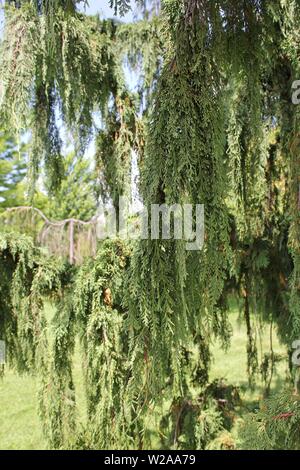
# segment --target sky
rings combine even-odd
[[[109,5],[109,0],[90,0],[88,1],[89,5],[84,9],[83,5],[81,5],[80,10],[92,15],[99,13],[101,17],[110,18],[114,17],[114,11]],[[125,16],[118,19],[120,19],[127,22],[132,21],[132,12],[130,12]]]
[[[83,4],[79,6],[79,10],[84,12],[90,15],[100,14],[101,17],[106,18],[111,18],[115,17],[113,8],[110,8],[109,4],[109,0],[88,0],[88,6],[84,7]],[[117,17],[123,21],[128,22],[132,21],[133,17],[132,12],[130,12],[121,18]],[[2,26],[3,17],[3,13],[0,9],[0,38],[1,36],[1,32],[3,25]],[[5,4],[5,0],[0,0],[0,7]]]

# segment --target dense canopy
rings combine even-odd
[[[0,314],[0,334],[7,342],[11,361],[21,370],[41,371],[40,412],[50,445],[56,448],[144,448],[148,446],[203,449],[225,426],[223,412],[215,407],[209,377],[212,342],[218,337],[225,349],[232,337],[227,305],[232,297],[239,299],[247,329],[248,376],[251,384],[262,370],[267,392],[275,361],[272,346],[264,364],[259,364],[253,324],[262,323],[275,328],[291,356],[293,341],[300,338],[300,178],[299,107],[292,101],[293,83],[300,78],[300,2],[296,0],[164,0],[160,8],[157,2],[110,1],[116,12],[122,15],[131,7],[139,10],[139,19],[131,23],[88,16],[78,11],[79,0],[27,0],[7,2],[0,56],[0,123],[18,136],[25,131],[31,133],[30,167],[31,199],[41,169],[46,169],[49,188],[55,193],[64,176],[61,128],[65,127],[72,136],[76,156],[83,155],[92,138],[96,140],[95,167],[98,173],[98,193],[118,209],[119,196],[131,194],[133,152],[138,157],[139,189],[143,204],[205,204],[205,242],[203,250],[187,251],[183,240],[108,241],[100,244],[97,256],[78,268],[56,263],[39,252],[27,238],[17,240],[7,235],[0,235],[1,302],[5,312]],[[270,412],[258,417],[267,423],[258,440],[260,448],[300,447],[298,434],[286,431],[290,441],[282,439],[282,426],[299,426],[300,410],[289,391],[270,404]],[[72,367],[75,338],[79,337],[85,376],[88,419],[83,427],[78,423]],[[45,298],[56,301],[53,345],[47,345],[42,306]],[[272,421],[272,414],[281,413],[281,404],[294,413],[292,422]],[[244,440],[250,448],[258,428],[254,419]],[[127,82],[126,67],[139,76],[135,91]],[[153,419],[160,421],[161,432],[152,433]],[[100,115],[101,125],[95,123]]]

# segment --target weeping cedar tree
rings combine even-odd
[[[139,241],[129,247],[118,241],[103,244],[96,259],[90,261],[77,271],[66,266],[54,269],[49,261],[33,262],[33,248],[27,240],[18,244],[8,237],[1,241],[1,266],[8,286],[16,286],[5,305],[5,317],[1,321],[1,335],[8,340],[12,360],[22,369],[36,369],[41,375],[40,412],[51,447],[139,448],[159,445],[178,448],[205,448],[227,425],[213,397],[206,392],[209,376],[211,342],[217,337],[226,348],[232,334],[227,314],[227,299],[233,292],[241,299],[247,328],[248,374],[252,384],[260,367],[268,390],[274,367],[275,356],[271,346],[263,364],[259,365],[254,328],[256,324],[276,325],[281,339],[289,349],[300,334],[299,276],[300,272],[299,175],[299,108],[291,103],[291,85],[299,76],[299,1],[165,0],[159,17],[127,25],[87,17],[77,12],[75,1],[14,1],[6,10],[5,32],[1,47],[1,119],[18,133],[22,128],[32,129],[30,173],[33,182],[37,178],[42,156],[54,191],[61,176],[61,145],[56,113],[75,137],[77,153],[83,152],[93,132],[93,111],[100,110],[104,124],[98,136],[97,161],[102,195],[117,204],[116,196],[129,191],[131,149],[138,151],[141,176],[140,188],[144,203],[205,203],[205,246],[201,252],[187,252],[183,242],[176,240]],[[284,426],[292,431],[299,424],[298,396],[285,391],[284,400],[280,397],[252,422],[245,442],[249,447],[258,429],[262,448],[298,447],[297,435],[291,431],[288,441],[283,439]],[[76,333],[80,339],[84,367],[89,420],[83,428],[78,426],[72,364]],[[52,358],[47,361],[45,354],[47,347],[42,309],[43,287],[57,301]],[[125,59],[133,69],[141,70],[138,96],[134,96],[126,87],[122,66]],[[110,2],[122,15],[129,7],[129,1]],[[158,430],[153,439],[150,415]],[[166,416],[161,414],[166,404],[170,407]],[[33,323],[29,306],[34,301]],[[138,111],[147,102],[142,118]]]

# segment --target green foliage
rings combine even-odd
[[[232,424],[232,420],[230,414],[239,401],[239,397],[238,390],[233,387],[228,387],[224,384],[219,383],[216,381],[207,386],[197,398],[190,396],[183,399],[174,399],[168,413],[161,420],[160,425],[161,439],[163,448],[188,449],[206,450],[214,439],[221,437],[223,432],[231,430]]]
[[[79,272],[75,283],[74,302],[74,308],[77,316],[80,341],[83,349],[84,359],[86,366],[86,387],[89,424],[88,434],[91,440],[90,444],[95,448],[126,446],[126,429],[131,411],[131,405],[125,402],[125,387],[128,374],[128,365],[126,357],[127,333],[124,324],[126,313],[124,306],[124,272],[128,265],[130,252],[129,248],[120,241],[113,242],[107,241],[102,244],[94,262],[88,262]]]
[[[248,339],[248,375],[252,383],[260,368],[267,388],[276,360],[272,347],[273,323],[278,325],[281,339],[287,344],[299,336],[300,215],[299,198],[299,108],[292,105],[289,89],[293,79],[299,78],[299,3],[293,0],[235,2],[237,0],[201,1],[166,0],[161,18],[128,26],[83,16],[76,11],[76,1],[52,2],[22,2],[21,8],[8,7],[1,50],[1,119],[18,132],[24,128],[32,130],[31,177],[36,179],[42,157],[49,177],[51,190],[58,186],[64,172],[57,115],[74,136],[78,155],[82,154],[93,133],[93,111],[100,111],[103,123],[98,135],[97,161],[102,199],[112,199],[116,207],[118,196],[129,192],[132,149],[140,153],[141,189],[144,205],[184,203],[205,204],[205,245],[203,250],[188,252],[182,240],[143,240],[136,244],[128,269],[126,249],[119,241],[101,245],[97,258],[75,273],[40,262],[35,266],[34,250],[28,241],[4,238],[2,253],[4,284],[14,287],[9,300],[4,300],[6,314],[1,332],[13,343],[13,358],[23,358],[22,369],[35,364],[35,347],[43,342],[35,333],[45,330],[39,312],[44,292],[49,286],[58,303],[53,354],[49,364],[42,353],[39,364],[42,371],[41,412],[52,447],[143,447],[147,442],[147,422],[150,407],[157,409],[165,399],[169,404],[169,426],[174,429],[174,408],[190,402],[195,388],[202,391],[209,379],[211,341],[216,337],[227,347],[231,331],[227,316],[227,298],[233,292],[241,298]],[[183,414],[182,429],[175,425],[174,446],[206,448],[222,428],[220,414],[213,403],[196,403],[196,412]],[[260,446],[264,448],[298,447],[294,433],[298,420],[297,400],[280,399],[270,402],[271,413],[292,413],[290,420],[264,415]],[[90,428],[75,433],[76,411],[72,371],[72,361],[76,331],[81,339],[85,367]],[[253,323],[270,325],[270,353],[258,367],[257,344]],[[126,90],[123,67],[125,60],[133,68],[142,68],[138,99]],[[138,116],[144,99],[149,109],[146,128]],[[129,1],[110,2],[122,15],[129,9]],[[189,426],[193,431],[190,437],[185,434]],[[10,312],[18,312],[20,322]]]
[[[299,436],[300,402],[298,395],[294,394],[290,391],[283,391],[280,395],[276,395],[262,404],[262,408],[255,414],[249,416],[245,422],[241,433],[242,437],[241,447],[245,449],[264,450],[298,450],[300,445]]]
[[[124,16],[131,8],[130,4],[130,0],[109,0],[110,7],[115,9],[114,10],[115,15],[119,14],[118,13],[122,16]]]
[[[5,11],[5,28],[1,48],[0,72],[2,84],[0,99],[0,109],[1,121],[18,135],[23,129],[30,130],[32,135],[29,165],[29,179],[31,183],[36,181],[41,164],[45,165],[49,189],[53,190],[59,186],[64,175],[64,171],[61,153],[62,142],[57,121],[58,116],[74,137],[76,154],[82,154],[93,136],[94,128],[93,112],[100,111],[106,122],[103,132],[106,140],[116,139],[116,133],[120,127],[116,145],[119,153],[114,165],[118,172],[127,174],[122,167],[126,155],[125,170],[130,164],[128,145],[136,146],[141,124],[132,122],[133,114],[128,124],[127,111],[121,111],[129,94],[125,87],[124,71],[122,66],[128,55],[130,63],[136,62],[137,55],[142,60],[148,87],[150,87],[156,73],[158,43],[156,22],[134,26],[127,28],[112,21],[89,17],[79,14],[75,7],[76,2],[42,2],[37,10],[35,2],[27,1],[21,8],[7,7]],[[156,33],[156,40],[150,41],[147,48],[139,49],[142,39],[147,36],[152,38],[152,32]],[[126,35],[126,42],[131,44],[130,52],[124,40]],[[139,43],[133,43],[139,36]],[[33,188],[31,184],[31,196],[33,196]]]
[[[97,137],[96,167],[100,182],[100,196],[105,203],[110,197],[115,207],[118,208],[120,195],[130,197],[131,170],[132,150],[140,151],[140,139],[139,130],[141,125],[138,120],[136,110],[137,104],[127,91],[121,94],[116,96],[114,104],[107,114],[106,119],[106,126],[104,130],[100,130]]]
[[[8,363],[17,368],[21,372],[39,368],[39,357],[43,355],[46,347],[45,331],[46,327],[45,320],[42,313],[43,298],[54,286],[59,284],[60,264],[51,260],[41,261],[40,254],[28,237],[13,234],[0,234],[0,262],[1,278],[0,295],[2,307],[0,321],[0,336],[7,343]]]
[[[125,311],[123,306],[124,288],[124,270],[127,265],[130,251],[123,243],[107,241],[102,244],[94,261],[89,261],[81,267],[75,277],[65,277],[64,294],[57,297],[57,311],[54,321],[54,338],[53,351],[48,368],[44,368],[40,401],[40,411],[43,417],[46,434],[52,447],[68,446],[77,447],[81,444],[89,448],[99,448],[124,446],[128,445],[126,430],[131,412],[130,405],[124,405],[124,389],[128,372],[128,365],[126,361],[126,332],[123,326]],[[88,414],[88,428],[76,430],[76,405],[72,371],[72,364],[76,334],[78,334],[81,346]]]
[[[142,176],[142,191],[145,205],[182,203],[205,204],[206,232],[206,250],[190,252],[186,251],[184,241],[142,241],[136,251],[133,259],[128,292],[129,318],[136,331],[131,353],[134,360],[134,370],[144,370],[147,381],[144,387],[149,401],[152,396],[158,396],[168,376],[171,381],[175,396],[185,395],[184,363],[184,351],[195,343],[198,348],[202,371],[202,381],[206,380],[209,361],[208,346],[213,335],[219,335],[226,341],[230,333],[219,302],[224,285],[225,274],[230,258],[228,213],[224,204],[226,181],[222,176],[225,134],[218,132],[223,115],[219,102],[219,76],[217,70],[212,78],[209,50],[205,49],[205,35],[197,24],[186,30],[184,20],[178,26],[170,25],[171,32],[175,29],[178,35],[178,42],[171,46],[159,83],[149,129]],[[136,387],[141,391],[141,384],[138,376]]]
[[[114,28],[112,23],[85,18],[73,11],[65,10],[63,6],[56,5],[52,15],[40,15],[29,3],[20,9],[8,8],[6,14],[4,38],[1,45],[1,63],[0,67],[3,87],[2,91],[1,110],[3,122],[18,132],[23,128],[32,128],[32,148],[30,162],[31,176],[35,179],[40,162],[43,157],[53,188],[59,184],[61,172],[61,142],[56,120],[56,113],[59,106],[63,121],[74,133],[77,140],[79,152],[84,149],[91,135],[93,123],[92,113],[98,105],[102,110],[110,95],[110,91],[115,87],[116,77],[112,73],[114,66],[114,58],[111,44]]]
[[[151,93],[154,89],[158,79],[161,70],[164,50],[166,45],[165,42],[167,36],[163,28],[163,23],[160,16],[154,16],[153,18],[140,21],[136,23],[128,23],[119,25],[117,32],[117,36],[121,46],[121,52],[125,59],[126,63],[130,70],[139,79],[138,84],[138,91],[141,96],[145,95],[145,100],[151,101]]]

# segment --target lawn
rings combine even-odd
[[[36,394],[37,382],[35,378],[30,376],[19,377],[11,370],[6,370],[4,378],[0,382],[0,450],[9,449],[46,449],[46,443],[43,437],[40,423],[37,413],[37,403]],[[210,379],[223,378],[229,383],[241,387],[242,404],[237,413],[237,422],[233,434],[237,434],[238,425],[244,414],[258,406],[259,399],[263,397],[263,390],[260,383],[251,391],[248,387],[246,367],[246,335],[244,323],[240,322],[238,310],[234,308],[231,313],[231,318],[233,329],[233,335],[230,349],[225,353],[217,343],[213,348],[214,356]],[[77,386],[80,409],[84,420],[84,399],[81,370],[78,354],[75,353],[75,382]],[[286,375],[286,362],[282,361],[278,366],[272,382],[272,389],[278,388],[283,385]],[[268,351],[269,345],[269,332],[267,326],[259,342],[263,353]],[[285,356],[285,351],[274,334],[274,352]],[[50,320],[53,311],[48,305],[46,314]]]

